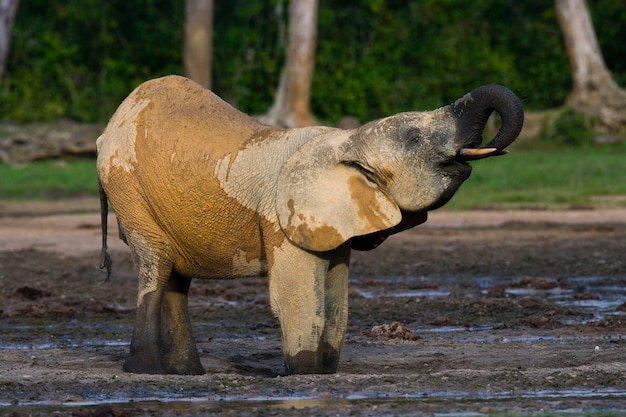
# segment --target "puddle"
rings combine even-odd
[[[36,325],[3,323],[0,329],[0,350],[40,350],[91,347],[105,347],[128,346],[132,332],[132,323],[109,323],[105,322],[85,323],[71,322],[40,325]]]
[[[445,291],[425,290],[419,291],[406,291],[386,292],[383,296],[390,297],[422,298],[421,297],[431,298],[444,297],[452,295],[450,291]],[[375,292],[367,291],[358,291],[359,295],[364,298],[369,299],[380,297],[382,295]]]
[[[240,395],[177,397],[168,392],[144,397],[128,397],[100,396],[87,401],[57,402],[36,401],[32,402],[19,402],[19,408],[14,404],[0,402],[0,407],[7,407],[22,410],[43,410],[47,407],[65,407],[71,410],[80,407],[92,407],[106,404],[126,408],[134,408],[155,411],[185,412],[220,411],[241,411],[257,409],[270,410],[301,410],[317,408],[325,409],[364,405],[373,406],[385,404],[400,404],[404,407],[414,405],[416,410],[426,402],[446,402],[451,400],[468,403],[480,401],[495,402],[529,400],[552,401],[562,401],[566,399],[587,400],[626,400],[626,390],[615,388],[596,388],[592,389],[561,389],[516,391],[482,391],[470,392],[461,390],[429,391],[418,391],[413,393],[398,395],[392,393],[378,394],[359,392],[336,397],[303,395],[295,394],[288,396],[255,396],[245,397]],[[485,415],[481,413],[456,413],[440,414],[435,415]],[[620,412],[613,407],[613,411]]]
[[[470,294],[477,287],[483,296],[488,296],[491,289],[495,287],[504,287],[504,296],[514,299],[521,299],[525,297],[531,297],[549,300],[563,307],[569,306],[582,308],[593,314],[594,318],[590,320],[566,321],[567,324],[581,324],[595,322],[607,317],[624,315],[624,313],[616,311],[617,307],[626,302],[626,286],[607,284],[603,277],[575,277],[558,280],[545,278],[545,281],[556,286],[546,289],[527,287],[519,287],[520,279],[515,280],[492,277],[463,278],[461,290],[459,290],[459,277],[438,278],[405,276],[384,276],[371,279],[361,277],[357,278],[351,278],[350,285],[359,296],[366,299],[374,299],[380,297],[415,298],[425,298],[432,299],[460,295],[465,291]],[[459,328],[449,328],[444,326],[438,329],[426,329],[426,331],[443,332],[472,330],[465,327]],[[577,295],[587,292],[591,293],[593,298],[589,299],[577,299]]]
[[[44,343],[4,343],[0,344],[0,350],[43,350],[67,348],[96,347],[106,347],[127,346],[131,343],[129,341],[113,340],[86,340],[88,341],[74,342]]]

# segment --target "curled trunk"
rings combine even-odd
[[[485,85],[471,91],[451,105],[451,111],[456,116],[459,130],[459,139],[464,145],[464,149],[460,155],[466,159],[476,159],[499,154],[516,139],[522,128],[524,120],[524,114],[522,102],[512,91],[505,87],[498,85]],[[489,117],[493,111],[497,112],[502,120],[501,126],[495,137],[482,146],[482,137],[485,126]]]

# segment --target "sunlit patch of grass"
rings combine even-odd
[[[608,196],[626,196],[626,144],[617,145],[590,146],[549,150],[513,150],[509,155],[473,162],[474,172],[446,207],[454,209],[518,207],[580,207],[597,205],[600,200],[605,204],[621,206],[625,204],[626,199],[616,198],[601,198]]]
[[[77,159],[68,161],[53,160],[47,161],[39,161],[23,166],[11,166],[0,162],[0,200],[37,200],[54,199],[92,195],[97,195],[98,189],[95,159]]]

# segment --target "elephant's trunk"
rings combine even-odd
[[[511,144],[517,137],[522,129],[524,118],[523,105],[519,98],[508,88],[498,85],[484,85],[468,93],[451,105],[451,110],[457,119],[459,138],[464,147],[459,153],[460,157],[466,160],[477,159],[502,154],[505,148]],[[501,116],[501,127],[493,139],[481,147],[483,132],[489,117],[494,110]]]

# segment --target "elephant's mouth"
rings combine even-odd
[[[464,157],[460,157],[460,153],[455,156],[447,160],[440,162],[439,167],[441,174],[452,179],[456,183],[461,183],[467,179],[470,176],[472,169],[471,165],[469,164],[469,160]]]

